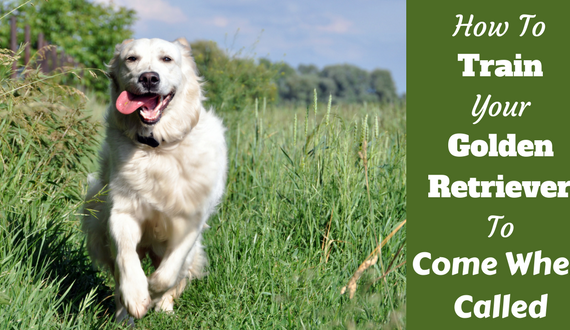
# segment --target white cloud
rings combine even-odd
[[[240,33],[257,34],[263,29],[252,25],[251,21],[237,16],[229,18],[226,16],[215,15],[210,17],[202,17],[191,20],[193,24],[199,24],[200,27],[208,26],[212,26],[219,29],[215,31],[222,31],[226,32],[235,33],[239,30]]]
[[[168,23],[180,23],[188,20],[186,16],[180,8],[170,5],[168,1],[164,0],[95,0],[95,2],[109,4],[113,4],[126,7],[135,10],[138,15],[138,22],[139,24],[146,20],[153,20]]]
[[[314,27],[319,31],[342,34],[349,32],[351,25],[352,27],[352,22],[349,21],[339,16],[330,16],[330,21],[328,24],[324,25],[318,25]]]
[[[224,27],[228,26],[229,22],[230,21],[226,18],[221,16],[217,16],[212,19],[212,24],[215,26],[220,27]]]

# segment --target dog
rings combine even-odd
[[[108,65],[111,102],[106,114],[106,136],[100,152],[100,171],[89,177],[82,228],[86,235],[86,246],[93,262],[110,270],[115,280],[116,321],[120,322],[130,316],[141,319],[152,306],[158,311],[173,312],[174,299],[180,296],[188,281],[204,275],[207,259],[202,242],[202,231],[208,227],[206,222],[222,198],[225,187],[227,167],[227,151],[223,122],[211,110],[207,111],[202,104],[204,100],[201,82],[188,42],[181,38],[173,42],[157,39],[126,40],[116,46],[113,58]],[[141,266],[141,259],[148,255],[156,270],[147,278]]]

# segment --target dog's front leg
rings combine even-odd
[[[180,278],[181,274],[186,273],[181,271],[189,252],[192,248],[201,234],[203,223],[201,215],[199,213],[190,219],[182,218],[176,218],[172,220],[172,238],[169,242],[165,253],[159,267],[149,278],[149,288],[154,297],[158,297],[178,283],[184,277]]]
[[[115,281],[119,291],[115,293],[120,297],[120,301],[128,311],[128,313],[136,318],[142,318],[146,313],[149,307],[151,301],[148,289],[148,283],[140,262],[136,249],[137,245],[140,241],[142,236],[141,226],[131,214],[114,210],[112,210],[109,220],[109,229],[116,253],[115,266]],[[118,305],[117,312],[119,313],[121,308]],[[117,317],[122,317],[122,315],[117,315]]]

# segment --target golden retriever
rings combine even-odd
[[[202,276],[207,260],[201,241],[206,222],[221,199],[225,186],[227,166],[227,152],[222,121],[211,111],[206,111],[202,104],[203,93],[189,44],[184,38],[171,42],[158,39],[130,39],[117,46],[109,67],[111,103],[106,114],[106,136],[100,152],[100,170],[97,177],[90,176],[85,208],[87,214],[81,225],[87,237],[87,247],[93,262],[109,269],[115,278],[116,321],[120,321],[130,316],[141,319],[152,306],[159,311],[172,312],[174,300],[182,293],[187,281]],[[157,269],[147,278],[139,260],[147,255]]]

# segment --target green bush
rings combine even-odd
[[[277,95],[277,87],[273,81],[275,74],[273,68],[253,59],[239,57],[240,53],[231,56],[225,51],[219,48],[214,41],[196,41],[191,44],[192,51],[196,62],[199,73],[204,79],[207,100],[206,104],[214,107],[217,111],[242,110],[251,104],[252,100],[265,98],[269,102],[275,102]]]

